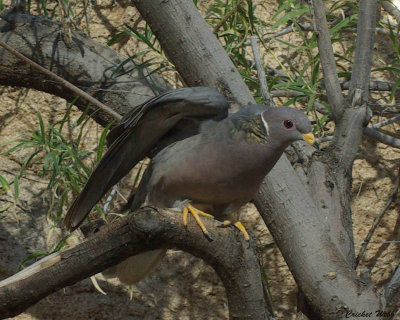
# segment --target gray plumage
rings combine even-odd
[[[184,88],[162,94],[134,108],[124,116],[119,125],[112,130],[107,137],[109,148],[89,178],[85,186],[70,208],[64,220],[64,225],[71,231],[79,226],[93,207],[109,189],[121,179],[140,161],[147,156],[152,155],[170,143],[197,133],[202,120],[216,117],[220,119],[227,116],[229,105],[223,96],[213,89],[200,87]]]
[[[144,104],[133,109],[109,135],[108,139],[111,146],[89,179],[86,186],[71,207],[65,219],[66,226],[70,229],[76,229],[98,200],[139,161],[147,155],[153,157],[144,174],[132,203],[130,210],[134,211],[145,203],[164,208],[178,207],[189,201],[194,207],[211,214],[222,220],[230,219],[233,223],[237,219],[234,214],[246,203],[252,199],[266,174],[271,170],[289,144],[297,140],[305,139],[311,144],[313,140],[310,121],[303,112],[289,107],[274,108],[259,104],[248,106],[236,113],[227,115],[228,103],[221,95],[212,89],[199,87],[179,89],[155,98]],[[121,280],[128,283],[137,282],[149,273],[160,262],[166,250],[154,250],[128,259],[115,268]]]
[[[137,208],[143,200],[156,206],[170,208],[178,201],[190,200],[194,207],[211,214],[222,220],[229,219],[236,220],[231,215],[253,198],[266,174],[270,171],[282,154],[285,148],[293,141],[303,139],[302,133],[311,133],[311,124],[304,113],[290,107],[271,108],[264,105],[252,105],[218,122],[212,121],[203,124],[199,134],[195,135],[174,143],[166,147],[153,158],[147,171],[139,186],[132,208]],[[296,130],[287,130],[282,123],[286,120],[296,121]],[[268,124],[269,129],[267,133],[263,123],[262,116]]]

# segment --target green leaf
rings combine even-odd
[[[286,10],[290,10],[291,8],[291,3],[290,1],[287,1],[283,2],[283,4],[281,4],[275,14],[273,15],[272,20],[275,20],[280,14]]]
[[[146,29],[144,33],[145,34],[142,34],[135,29],[136,28],[131,27],[127,24],[124,24],[125,28],[125,32],[146,44],[146,45],[154,51],[160,54],[161,54],[161,51],[154,46],[155,40],[156,39],[152,40],[153,35],[150,29]],[[146,28],[148,28],[147,26],[146,24]]]
[[[290,20],[291,20],[296,17],[300,17],[302,15],[307,12],[309,12],[309,8],[307,7],[305,7],[298,10],[292,11],[289,12],[277,20],[273,26],[272,27],[274,30],[277,26],[285,24]]]
[[[80,158],[76,156],[76,155],[72,150],[68,150],[68,152],[74,160],[76,164],[79,168],[83,169],[87,176],[91,175],[90,174],[90,171],[84,164]]]
[[[306,110],[309,111],[313,109],[315,100],[315,95],[311,95],[308,100],[307,106]]]
[[[358,14],[354,14],[348,17],[347,17],[341,21],[337,24],[332,27],[329,31],[329,32],[331,36],[333,35],[350,24],[352,21],[357,19],[358,18]]]
[[[392,91],[390,97],[391,101],[393,101],[395,97],[397,90],[400,84],[400,79],[398,80],[393,84]]]
[[[47,153],[44,159],[43,166],[43,171],[47,171],[48,170],[53,166],[54,158],[55,155],[53,151],[51,151]]]
[[[26,168],[34,158],[38,154],[42,151],[40,150],[39,150],[35,152],[30,155],[26,161],[25,159],[25,161],[21,167],[19,176],[17,177],[21,177],[24,173]]]
[[[135,59],[150,52],[149,50],[143,50],[127,58],[116,67],[113,71],[110,77],[111,78],[113,78],[115,75],[120,76],[131,72],[137,68],[137,62],[133,60]],[[133,63],[133,67],[130,68],[126,70],[124,70],[124,66],[131,61]]]
[[[219,33],[220,36],[233,35],[238,35],[238,31],[233,29],[227,29],[229,30],[225,30]]]
[[[293,48],[299,51],[301,51],[307,48],[308,47],[303,46],[299,46],[295,44],[290,43],[281,39],[276,39],[276,41],[280,42],[288,46],[289,47]]]
[[[386,70],[387,71],[391,71],[396,73],[400,73],[400,68],[398,67],[387,66],[387,67],[378,68],[373,71],[382,71]]]
[[[0,176],[0,183],[5,192],[9,194],[10,192],[10,186],[6,179],[1,175]]]
[[[108,39],[107,46],[110,46],[117,42],[120,37],[126,33],[123,31],[121,32],[120,32],[115,35],[109,40]]]
[[[39,251],[31,254],[21,262],[17,269],[17,271],[23,270],[22,269],[26,263],[32,260],[43,256],[48,255],[48,252],[43,252],[45,251],[39,252]]]
[[[43,10],[44,16],[48,17],[47,7],[46,4],[46,0],[40,0],[41,6]]]
[[[14,178],[14,202],[16,202],[19,198],[19,179],[16,175]]]
[[[24,145],[27,145],[25,144],[31,141],[28,140],[24,140],[26,141],[22,141],[15,146],[9,149],[2,154],[4,155],[8,155],[14,152],[14,151],[18,151],[21,150]]]
[[[73,233],[71,233],[67,235],[62,238],[58,243],[53,251],[53,252],[57,252],[57,251],[61,250],[61,249],[64,245],[66,241],[72,234]]]
[[[0,207],[0,213],[4,212],[9,209],[9,208],[13,205],[10,203],[5,205],[2,207]]]
[[[42,144],[43,143],[46,141],[45,134],[45,128],[42,117],[41,116],[40,112],[37,112],[38,120],[39,118],[40,129],[39,133]]]
[[[261,274],[265,284],[266,292],[269,298],[269,302],[270,300],[272,304],[273,303],[272,294],[270,288],[270,286],[268,276],[265,269],[267,269],[262,265],[260,263],[260,268]],[[271,307],[273,308],[273,304]]]
[[[74,104],[79,100],[79,96],[78,96],[74,98],[68,106],[66,111],[62,119],[56,124],[60,124],[59,131],[62,132],[63,126],[67,121],[69,115]]]

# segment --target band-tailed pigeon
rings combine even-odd
[[[149,204],[159,207],[180,209],[183,213],[184,224],[187,224],[187,216],[190,212],[207,237],[211,239],[199,216],[213,216],[223,221],[225,225],[232,223],[248,238],[246,230],[234,215],[241,207],[252,199],[266,174],[270,171],[289,144],[297,140],[304,140],[311,144],[315,142],[310,122],[304,112],[288,107],[270,107],[258,104],[245,107],[238,112],[228,115],[228,102],[216,90],[200,87],[179,89],[156,97],[133,109],[122,119],[120,124],[109,133],[108,140],[111,146],[90,177],[86,185],[69,210],[64,222],[68,229],[73,230],[77,228],[100,198],[116,183],[139,161],[148,154],[152,159],[142,178],[131,205],[132,212],[144,204]],[[128,259],[117,266],[117,274],[122,281],[129,283],[137,282],[148,274],[159,262],[166,251],[162,249],[143,253]]]

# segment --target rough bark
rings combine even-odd
[[[112,108],[120,114],[126,113],[130,108],[147,100],[167,86],[158,76],[146,77],[142,70],[129,63],[124,66],[124,70],[134,69],[128,74],[124,75],[113,74],[119,64],[126,59],[111,49],[97,43],[79,32],[73,32],[72,45],[69,49],[63,41],[61,35],[61,25],[44,17],[20,14],[12,14],[8,15],[0,15],[0,39],[32,60],[74,84]],[[0,47],[0,84],[5,85],[32,88],[53,94],[71,101],[76,97],[74,93],[39,73],[4,49]],[[103,112],[99,112],[94,115],[95,120],[102,124],[108,123],[113,118]],[[88,104],[80,98],[76,104],[84,110]]]
[[[252,240],[246,241],[238,230],[231,228],[217,228],[220,223],[210,219],[204,219],[207,228],[213,235],[215,241],[209,242],[195,223],[184,226],[180,215],[173,211],[159,210],[147,207],[115,222],[105,227],[82,243],[70,249],[59,252],[41,265],[36,272],[25,274],[24,271],[14,276],[14,281],[6,280],[0,283],[0,318],[12,317],[20,313],[47,295],[64,287],[75,283],[122,261],[130,256],[151,249],[162,248],[175,248],[186,251],[201,258],[213,267],[221,279],[226,289],[229,307],[230,319],[267,320],[264,304],[262,284],[258,260],[255,249],[257,244]]]

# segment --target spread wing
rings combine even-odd
[[[152,155],[170,143],[185,138],[198,132],[200,123],[205,120],[215,118],[221,119],[227,116],[229,104],[225,98],[213,89],[202,87],[195,87],[191,88],[184,88],[168,92],[154,98],[134,108],[124,116],[119,125],[110,132],[107,138],[110,147],[90,176],[85,186],[70,208],[64,220],[64,225],[70,230],[76,229],[83,221],[93,207],[109,189],[123,177],[141,160],[147,155]]]

